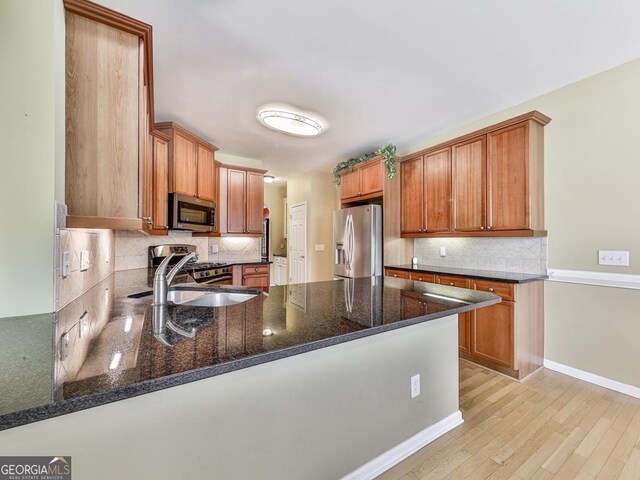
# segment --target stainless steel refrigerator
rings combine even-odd
[[[382,275],[382,207],[378,205],[366,205],[333,211],[334,251],[334,265],[333,270],[334,276],[351,278],[368,277]]]

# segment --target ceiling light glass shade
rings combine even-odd
[[[257,118],[267,127],[274,130],[297,136],[302,136],[306,137],[319,135],[328,128],[327,122],[318,115],[302,111],[290,106],[281,104],[273,104],[261,107],[258,112]]]
[[[274,176],[270,175],[265,175],[264,178],[264,182],[268,184],[274,182],[275,178]]]

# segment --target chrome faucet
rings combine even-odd
[[[153,286],[153,296],[154,300],[153,305],[158,306],[165,306],[167,303],[167,299],[168,289],[175,276],[185,264],[192,260],[197,260],[198,256],[196,252],[191,252],[183,258],[173,267],[169,273],[166,272],[170,261],[175,254],[171,254],[165,258],[155,271]]]

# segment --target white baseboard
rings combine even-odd
[[[615,391],[637,398],[640,398],[640,388],[635,386],[623,383],[585,371],[568,366],[546,359],[544,361],[544,367],[587,382]]]
[[[373,479],[400,462],[423,447],[449,431],[463,423],[462,413],[459,410],[433,425],[425,429],[403,442],[380,455],[342,478],[342,480],[368,480]]]

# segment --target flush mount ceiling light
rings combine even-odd
[[[328,127],[328,123],[320,115],[310,112],[306,112],[289,105],[283,104],[269,104],[261,107],[258,111],[257,118],[264,126],[277,131],[296,136],[301,136],[305,137],[316,136],[324,132]]]
[[[274,176],[270,175],[265,175],[264,178],[264,182],[268,184],[274,182],[275,178]]]

